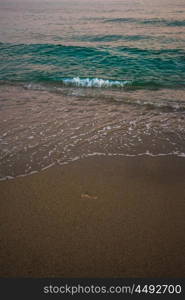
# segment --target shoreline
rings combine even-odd
[[[112,158],[121,159],[125,159],[129,158],[130,159],[132,158],[137,159],[150,157],[153,158],[169,157],[176,158],[185,158],[185,153],[179,153],[175,152],[169,153],[163,153],[155,154],[149,152],[149,151],[145,151],[147,152],[136,154],[125,154],[109,153],[109,154],[97,152],[87,155],[79,157],[75,157],[72,159],[65,162],[58,162],[56,163],[54,162],[38,170],[33,170],[29,173],[14,175],[15,176],[7,175],[5,176],[0,178],[0,182],[6,182],[8,181],[26,177],[41,173],[51,168],[60,168],[64,166],[69,165],[74,162],[76,161],[80,161],[86,159],[94,159],[99,158],[101,159],[102,157],[106,159]]]
[[[184,277],[185,271],[185,260],[183,252],[185,245],[185,239],[184,235],[185,225],[184,213],[185,209],[185,182],[184,178],[185,158],[166,156],[160,157],[93,157],[75,161],[67,165],[52,167],[39,173],[0,182],[1,196],[1,207],[0,216],[1,222],[0,277],[89,277],[157,277]]]

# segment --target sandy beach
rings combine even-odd
[[[0,221],[0,277],[156,277],[185,277],[185,259],[184,255],[185,243],[185,217],[185,181],[184,177],[185,159],[171,156],[161,157],[146,157],[138,158],[100,157],[84,159],[59,167],[53,167],[42,172],[25,177],[0,182],[1,200]]]

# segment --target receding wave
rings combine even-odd
[[[67,94],[71,96],[84,97],[90,99],[98,96],[103,102],[108,103],[110,102],[116,104],[124,104],[128,105],[145,107],[148,110],[155,110],[155,109],[168,112],[185,112],[185,101],[181,100],[165,99],[160,99],[160,101],[156,99],[135,99],[132,97],[125,96],[125,93],[130,93],[132,96],[132,83],[134,86],[134,83],[127,81],[113,81],[96,78],[87,78],[83,79],[78,77],[76,78],[71,78],[65,79],[59,84],[46,84],[31,83],[23,85],[24,89],[39,91],[44,91],[53,92],[59,94],[66,94],[65,86],[69,87],[69,90],[67,90]],[[108,89],[113,87],[111,96],[108,96],[104,89]],[[92,92],[91,88],[94,89],[101,89],[101,93],[96,93]],[[72,89],[71,91],[70,86]],[[76,89],[73,88],[76,87]]]
[[[157,91],[138,90],[133,92],[124,88],[109,89],[103,88],[99,89],[74,86],[70,87],[63,84],[56,84],[32,82],[0,86],[1,117],[0,124],[2,129],[0,136],[1,147],[0,154],[0,178],[7,176],[15,177],[20,174],[28,174],[45,168],[53,164],[62,164],[83,156],[98,153],[135,156],[144,153],[152,155],[166,155],[170,153],[180,156],[184,153],[184,143],[185,139],[184,122],[185,118],[184,113],[185,104],[184,91],[161,89]],[[102,81],[98,79],[98,83]]]

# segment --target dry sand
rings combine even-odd
[[[104,158],[100,157],[84,159],[64,166],[51,168],[40,173],[22,178],[0,182],[0,272],[0,277],[185,277],[185,175],[185,159],[172,157],[154,158],[150,157],[132,158]]]

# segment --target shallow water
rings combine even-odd
[[[120,1],[106,0],[92,1],[84,0],[60,1],[12,0],[10,1],[0,1],[0,154],[0,177],[23,175],[40,170],[54,164],[62,164],[78,158],[94,155],[172,155],[185,156],[185,47],[185,3],[181,0],[175,1],[170,0],[156,1]]]

